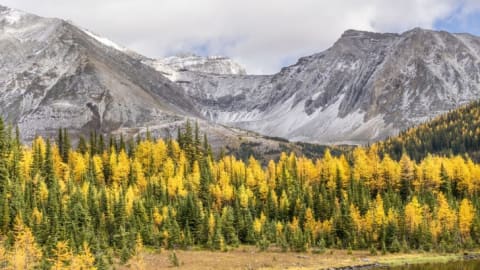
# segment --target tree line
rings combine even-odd
[[[480,161],[480,100],[479,100],[439,116],[430,121],[402,132],[397,136],[391,137],[384,141],[377,143],[382,152],[387,153],[394,159],[399,160],[403,153],[407,153],[411,158],[418,161],[424,158],[429,154],[433,154],[449,156],[454,155],[468,155],[477,162]]]

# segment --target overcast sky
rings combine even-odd
[[[386,32],[402,32],[414,27],[419,27],[480,34],[480,0],[274,0],[70,0],[0,0],[0,4],[48,17],[57,17],[70,20],[81,26],[149,57],[158,58],[182,52],[192,52],[202,55],[225,55],[231,57],[246,67],[249,73],[272,73],[277,71],[283,66],[294,63],[298,57],[322,51],[332,45],[345,29],[353,29]]]

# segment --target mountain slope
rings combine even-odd
[[[389,138],[386,140],[375,144],[381,153],[388,153],[392,158],[399,159],[404,152],[416,160],[421,160],[428,154],[450,155],[467,154],[475,160],[480,160],[480,100],[437,117],[431,121],[402,132],[397,136]]]
[[[127,52],[123,51],[88,32],[62,20],[44,18],[3,7],[0,7],[0,79],[0,112],[9,122],[18,123],[25,140],[29,140],[37,134],[50,134],[61,127],[68,128],[76,132],[82,132],[91,129],[97,129],[103,132],[110,132],[123,128],[129,128],[176,121],[183,117],[201,117],[195,109],[194,105],[181,88]]]
[[[259,157],[277,157],[281,150],[300,152],[305,147],[282,140],[267,139],[257,133],[207,122],[195,108],[195,104],[179,85],[172,82],[165,77],[186,69],[206,72],[244,74],[244,69],[229,59],[218,57],[201,58],[196,56],[172,57],[167,60],[155,61],[173,73],[160,73],[149,65],[152,60],[135,53],[91,32],[59,19],[45,18],[0,6],[0,100],[0,114],[6,121],[19,126],[23,141],[31,141],[37,134],[49,137],[55,136],[59,128],[67,128],[74,140],[80,135],[88,135],[93,130],[104,134],[144,135],[148,130],[156,137],[174,137],[178,128],[183,126],[187,119],[197,121],[202,131],[206,132],[212,145],[216,151],[228,144],[228,152],[253,154]],[[310,151],[314,156],[321,151]]]
[[[181,54],[161,59],[151,59],[144,57],[142,61],[144,63],[151,66],[168,78],[173,81],[178,80],[179,72],[192,71],[197,73],[206,74],[204,73],[222,75],[226,74],[245,75],[247,71],[242,66],[227,57],[219,56],[214,56],[204,57],[193,54]]]
[[[394,135],[403,130],[477,99],[480,92],[480,38],[465,34],[454,34],[417,29],[400,34],[382,34],[349,30],[328,50],[307,57],[273,75],[246,75],[244,68],[227,58],[184,55],[155,60],[139,55],[104,38],[62,20],[43,18],[0,6],[0,61],[0,114],[19,126],[26,141],[31,140],[36,134],[49,135],[61,127],[68,128],[74,133],[84,133],[92,129],[105,133],[122,133],[136,134],[150,127],[165,135],[188,118],[199,120],[203,130],[213,130],[220,142],[223,135],[223,143],[235,137],[236,143],[249,129],[258,138],[260,134],[297,141],[330,144],[364,144]]]
[[[294,65],[284,68],[278,74],[263,76],[206,74],[193,71],[179,71],[176,80],[201,107],[202,114],[212,121],[256,131],[260,133],[296,140],[332,144],[346,143],[363,144],[384,138],[476,99],[480,93],[480,38],[466,34],[455,34],[417,29],[400,34],[382,34],[349,30],[329,49],[321,53],[302,58]]]

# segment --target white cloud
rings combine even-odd
[[[461,10],[465,13],[477,12],[480,11],[480,1],[478,0],[464,0],[464,5],[463,3]]]
[[[459,1],[453,0],[335,0],[152,0],[84,0],[80,1],[66,0],[0,0],[1,4],[21,9],[44,16],[65,18],[150,57],[160,57],[177,52],[194,50],[209,54],[222,54],[230,56],[246,66],[249,73],[271,73],[277,71],[286,62],[291,62],[298,57],[321,51],[327,48],[347,29],[354,29],[387,32],[401,32],[417,26],[431,29],[436,20],[447,17],[459,8]],[[478,0],[463,0],[465,10],[467,11],[480,5]]]

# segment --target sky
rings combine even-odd
[[[281,67],[295,63],[299,57],[323,51],[332,45],[346,29],[351,29],[381,32],[403,32],[415,27],[469,33],[480,35],[480,0],[273,0],[40,0],[0,0],[0,4],[46,17],[56,17],[68,20],[97,34],[106,37],[123,46],[149,57],[159,58],[186,52],[191,52],[201,55],[220,55],[229,56],[244,66],[249,74],[270,74],[279,71]]]

